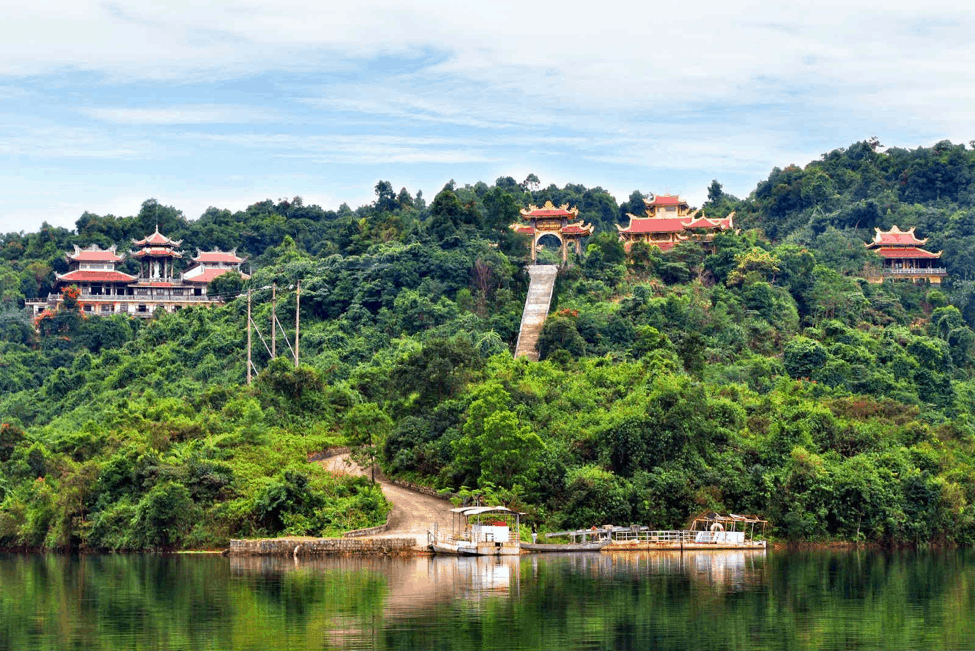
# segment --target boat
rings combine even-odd
[[[434,553],[470,556],[486,556],[517,555],[521,553],[520,532],[520,513],[502,506],[472,506],[451,509],[454,531],[450,533],[443,533],[436,529],[428,532],[428,546]],[[512,522],[515,528],[512,533]]]
[[[755,540],[756,527],[760,527],[760,533],[764,534],[768,521],[753,515],[720,514],[712,512],[707,512],[695,517],[687,529],[654,531],[644,527],[607,527],[612,530],[611,542],[603,547],[601,551],[692,550],[726,550],[731,549],[754,550],[765,550],[767,545],[766,540]]]

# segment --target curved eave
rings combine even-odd
[[[145,249],[131,253],[132,257],[138,258],[151,257],[165,257],[182,258],[183,254],[177,251],[167,249],[162,251],[151,251]]]
[[[74,283],[78,282],[83,283],[129,283],[135,281],[137,277],[116,271],[107,272],[101,271],[75,270],[62,275],[55,272],[56,283]]]

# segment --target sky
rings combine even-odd
[[[699,206],[713,178],[736,196],[747,196],[774,166],[804,165],[827,152],[876,135],[884,146],[912,147],[975,140],[975,13],[956,2],[818,2],[812,9],[781,2],[581,3],[494,0],[488,3],[369,0],[342,3],[287,0],[240,2],[35,0],[29,3],[4,0],[0,26],[0,232],[36,230],[43,222],[71,228],[83,212],[132,216],[149,197],[177,208],[194,220],[210,206],[239,210],[257,201],[297,196],[328,209],[370,203],[378,179],[432,199],[449,179],[463,184],[536,174],[543,184],[602,186],[622,202],[633,192],[679,194]]]

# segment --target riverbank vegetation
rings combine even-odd
[[[761,514],[774,522],[774,535],[785,540],[858,540],[892,544],[975,543],[975,380],[975,151],[949,142],[908,152],[863,141],[805,166],[776,169],[745,199],[728,196],[716,181],[702,210],[716,218],[734,211],[742,233],[719,235],[710,253],[691,243],[666,253],[639,244],[626,256],[614,232],[627,213],[643,214],[640,191],[621,204],[600,188],[538,186],[506,177],[462,187],[451,182],[430,201],[380,181],[372,205],[330,211],[294,199],[262,202],[237,213],[212,208],[195,221],[150,200],[134,218],[83,214],[73,230],[44,226],[38,232],[0,236],[0,547],[148,549],[223,545],[230,536],[331,534],[382,522],[388,507],[367,478],[332,477],[309,459],[333,445],[352,444],[360,458],[377,459],[386,473],[442,488],[507,500],[550,528],[633,523],[675,528],[703,509]],[[246,304],[241,278],[221,277],[210,290],[228,297],[224,306],[155,315],[152,319],[86,318],[76,309],[64,309],[35,328],[22,300],[46,295],[72,244],[120,245],[151,232],[156,225],[188,249],[236,248],[249,262],[256,324],[270,323],[270,284],[277,283],[279,318],[294,312],[296,283],[301,280],[301,365],[256,347],[257,381],[246,387]],[[571,203],[598,231],[561,274],[535,362],[511,359],[527,287],[527,244],[507,228],[527,203]],[[880,260],[864,246],[874,231],[896,225],[930,238],[926,248],[943,252],[949,278],[942,287],[862,280]]]

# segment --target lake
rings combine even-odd
[[[0,649],[256,649],[463,649],[975,649],[975,554],[968,551],[916,552],[731,552],[529,555],[516,558],[332,558],[313,560],[230,558],[208,555],[108,555],[102,556],[0,555]]]

